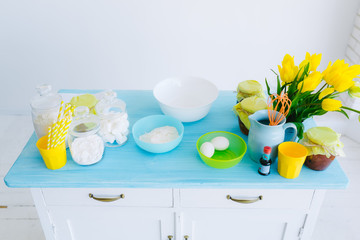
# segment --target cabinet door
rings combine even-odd
[[[174,235],[174,213],[168,209],[131,208],[115,207],[97,207],[65,206],[53,206],[48,208],[54,228],[55,238],[61,240],[65,239],[70,240],[94,240],[98,239],[117,240],[139,240],[143,239],[150,240],[168,240],[168,235]]]
[[[247,240],[265,240],[299,239],[299,232],[304,223],[306,214],[304,212],[296,210],[279,211],[274,209],[244,209],[240,210],[228,209],[189,209],[181,214],[181,240],[215,240],[223,239],[240,240],[242,239]]]

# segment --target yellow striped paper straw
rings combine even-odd
[[[52,147],[55,148],[62,144],[62,139],[64,139],[66,134],[65,133],[65,127],[67,120],[67,119],[71,117],[71,106],[70,104],[66,104],[64,105],[62,101],[61,110],[60,112],[63,114],[59,114],[58,119],[58,120],[54,129],[55,131],[55,135],[53,135],[52,140]],[[65,106],[64,112],[63,110],[63,106]]]
[[[66,131],[67,131],[72,120],[72,114],[74,110],[74,107],[69,104],[69,108],[67,112],[66,111],[65,119],[66,119],[65,123],[65,127]]]
[[[59,145],[63,144],[62,143],[62,141],[65,137],[67,133],[66,128],[66,122],[67,118],[66,117],[61,120],[63,120],[61,125],[61,129],[59,133],[60,134],[59,137],[58,142],[59,140]]]
[[[65,125],[65,120],[67,119],[63,118],[62,118],[59,124],[59,132],[60,136],[61,134],[64,129]]]
[[[50,149],[54,148],[53,147],[54,140],[55,136],[55,130],[56,122],[52,125],[51,129],[52,133],[51,134]]]
[[[60,143],[58,144],[62,145],[65,140],[65,138],[68,132],[69,127],[72,120],[71,118],[71,114],[70,116],[66,118],[65,124],[62,134],[61,132]]]
[[[64,118],[66,119],[72,116],[72,108],[71,104],[67,104],[65,108],[64,114]]]
[[[56,148],[59,144],[63,130],[64,130],[65,123],[65,119],[63,117],[58,124],[59,128],[58,126],[58,132],[56,137],[54,141],[54,148]]]
[[[59,121],[62,115],[63,108],[64,102],[62,99],[61,103],[58,115],[57,120],[58,121]]]
[[[49,125],[48,129],[48,133],[47,146],[47,150],[51,149],[50,148],[51,136],[52,131],[51,133],[51,128]]]
[[[54,131],[56,123],[53,123],[51,127],[51,132],[50,145],[50,149],[51,149],[53,144],[54,138]]]
[[[56,140],[56,144],[55,147],[62,144],[62,139],[65,138],[66,133],[65,132],[65,128],[66,122],[69,117],[69,115],[71,111],[71,105],[66,103],[64,113],[62,117],[63,117],[60,122],[60,126],[59,130],[58,137]]]
[[[58,133],[59,129],[59,125],[56,121],[55,126],[53,130],[53,135],[51,143],[51,148],[54,148],[55,143]]]
[[[65,107],[63,116],[66,116],[66,113],[70,110],[71,106],[72,105],[68,103],[64,105],[66,106]]]

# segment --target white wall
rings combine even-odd
[[[323,53],[322,70],[329,61],[344,57],[346,44],[349,38],[359,4],[359,0],[256,0],[252,1],[238,0],[74,0],[15,0],[2,0],[0,4],[0,113],[20,113],[29,112],[29,98],[35,94],[34,86],[43,83],[51,83],[55,89],[68,88],[92,89],[96,88],[131,89],[152,89],[155,83],[169,76],[184,75],[191,75],[204,77],[216,83],[220,89],[235,89],[238,82],[247,79],[256,79],[262,82],[266,76],[273,78],[270,68],[276,69],[285,53],[291,53],[299,63],[308,51],[312,53]]]

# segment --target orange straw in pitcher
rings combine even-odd
[[[268,106],[267,110],[268,110],[269,121],[269,125],[272,126],[278,125],[288,114],[290,109],[291,104],[291,100],[288,97],[287,93],[281,92],[281,95],[275,94],[270,95],[270,97],[268,101]],[[276,104],[274,108],[274,103],[276,100]]]

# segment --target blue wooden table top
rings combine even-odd
[[[35,133],[31,137],[18,158],[4,179],[8,187],[31,188],[113,188],[117,187],[138,188],[244,188],[309,189],[334,189],[345,188],[349,181],[336,159],[325,171],[312,171],[304,165],[298,178],[294,179],[287,179],[280,176],[277,171],[277,164],[272,164],[270,176],[262,176],[258,174],[258,165],[246,154],[239,164],[229,169],[217,169],[207,166],[200,158],[196,149],[196,141],[202,135],[211,131],[227,131],[237,134],[247,141],[247,137],[240,132],[237,118],[231,110],[236,100],[236,93],[229,91],[221,91],[218,98],[214,103],[208,115],[202,120],[191,123],[184,123],[185,129],[183,139],[179,146],[170,152],[161,154],[154,154],[146,152],[138,147],[130,134],[129,139],[125,145],[117,148],[106,148],[103,159],[99,163],[89,166],[79,166],[71,158],[69,150],[67,150],[67,163],[63,168],[56,170],[47,169],[35,145],[37,139]],[[126,102],[130,125],[130,129],[136,120],[149,115],[162,114],[159,106],[153,96],[151,91],[122,90],[117,92],[119,97]],[[100,91],[64,90],[60,92],[65,95],[72,93],[80,94],[85,93],[95,93]],[[311,121],[306,125],[309,127],[315,124]]]

